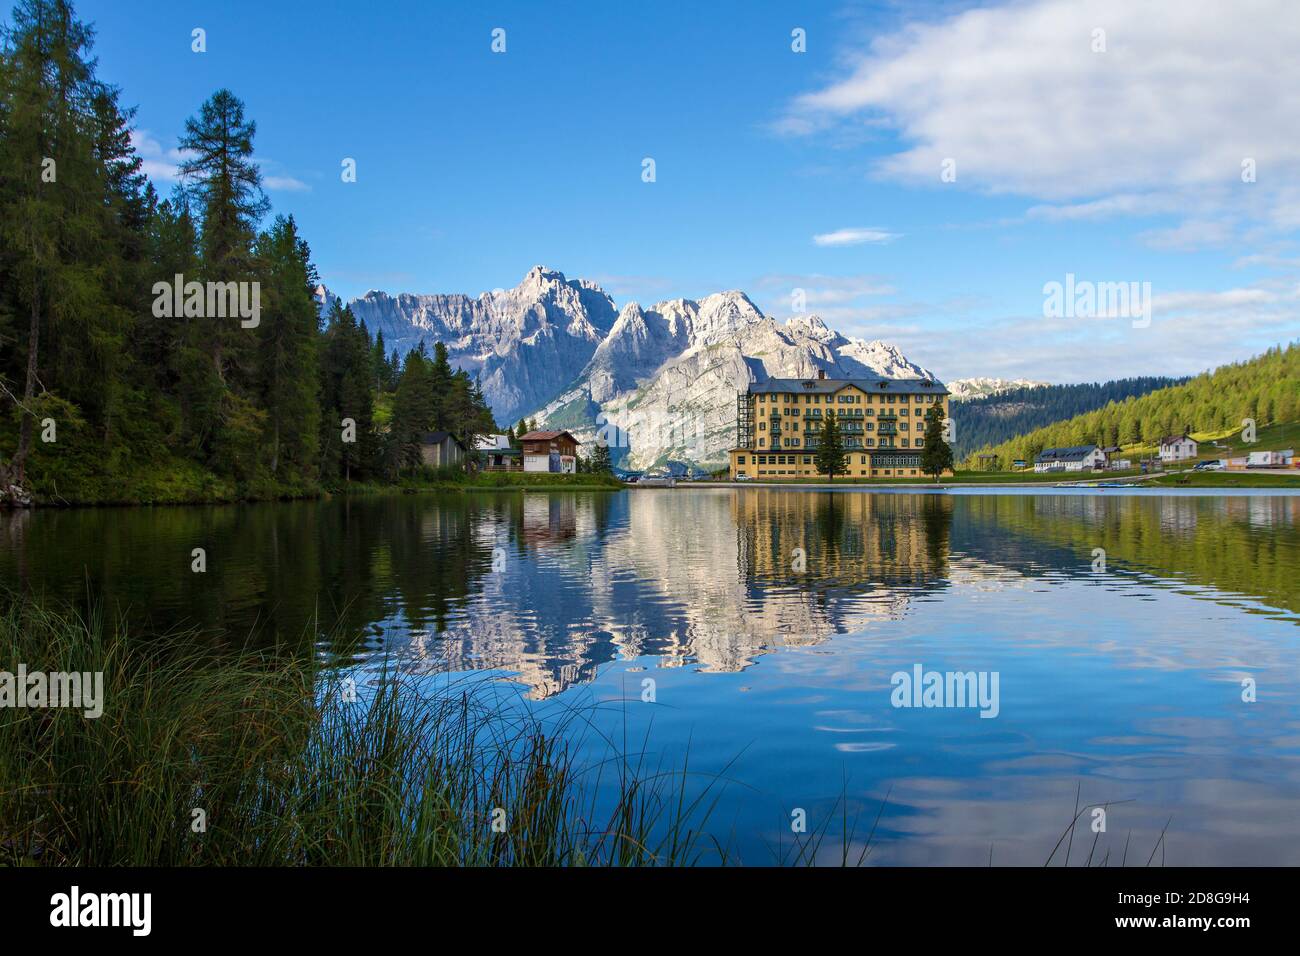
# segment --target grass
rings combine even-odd
[[[1175,486],[1211,488],[1228,488],[1232,487],[1253,488],[1281,488],[1300,489],[1300,471],[1293,475],[1265,474],[1238,471],[1186,472],[1166,474],[1143,483],[1162,487]]]
[[[1243,441],[1241,427],[1225,432],[1193,432],[1192,436],[1198,443],[1198,460],[1245,456],[1251,451],[1278,450],[1286,448],[1300,448],[1300,423],[1293,422],[1261,426],[1257,430],[1255,442],[1249,443]],[[1134,446],[1133,452],[1157,453],[1154,445]]]
[[[667,770],[610,748],[605,758],[578,764],[571,742],[587,716],[576,710],[549,731],[527,714],[504,711],[461,684],[431,697],[400,679],[380,679],[350,700],[345,682],[283,652],[215,651],[189,632],[143,637],[95,612],[87,616],[0,594],[0,661],[25,663],[28,671],[102,671],[104,680],[103,715],[92,720],[75,708],[0,708],[0,866],[683,866],[742,862],[707,831],[730,767],[697,781],[687,762]],[[773,851],[776,865],[866,864],[890,794],[864,819],[859,801],[851,813],[847,778],[844,793],[819,824]],[[1046,860],[1070,865],[1076,824],[1092,806],[1080,808],[1076,797],[1075,816]],[[1095,835],[1084,865],[1112,863],[1109,851],[1101,858]],[[1163,832],[1146,863],[1163,849]]]
[[[337,488],[336,492],[350,494],[414,493],[427,492],[541,490],[620,490],[627,486],[612,475],[505,472],[481,472],[470,474],[455,468],[434,470],[427,469],[403,476],[397,483],[367,483],[357,482]]]
[[[428,698],[401,680],[383,680],[349,703],[342,683],[283,653],[215,652],[187,633],[145,640],[98,614],[82,617],[25,600],[10,600],[0,615],[0,655],[33,671],[103,671],[105,711],[97,720],[67,708],[0,709],[0,864],[68,866],[296,865],[678,865],[727,862],[726,848],[701,836],[718,789],[712,781],[695,798],[686,797],[688,768],[666,774],[615,756],[592,767],[578,767],[569,748],[528,717],[506,717],[465,691]],[[600,801],[601,776],[614,778]]]

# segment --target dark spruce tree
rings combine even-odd
[[[94,149],[103,124],[94,112],[104,90],[93,75],[92,30],[78,19],[65,0],[24,0],[14,9],[0,61],[0,317],[3,341],[16,343],[0,351],[0,394],[8,406],[6,414],[17,426],[17,442],[0,450],[0,492],[24,485],[38,422],[48,418],[61,421],[67,438],[75,423],[93,427],[103,422],[84,422],[76,398],[88,382],[103,386],[102,369],[116,367],[121,303],[112,302],[98,272],[121,259],[120,238],[104,199],[115,189]],[[81,352],[86,343],[98,343],[97,352]]]
[[[256,123],[245,118],[244,105],[230,90],[220,89],[201,105],[198,115],[187,120],[179,145],[188,154],[180,168],[182,181],[201,220],[201,280],[225,283],[255,281],[253,249],[259,222],[270,206],[262,191],[260,172],[252,157]],[[186,396],[192,436],[203,451],[210,452],[213,464],[246,479],[259,463],[256,434],[263,430],[265,417],[247,395],[256,354],[253,335],[237,321],[210,317],[186,320],[185,355],[182,361],[182,390]]]
[[[943,473],[953,468],[953,450],[944,439],[944,420],[941,405],[930,405],[925,418],[926,426],[921,457],[921,466],[924,473],[934,476],[936,482]]]
[[[261,284],[261,319],[255,332],[258,340],[257,397],[266,413],[271,475],[300,485],[313,483],[319,475],[319,437],[320,421],[318,351],[318,315],[313,291],[319,280],[306,243],[299,235],[293,218],[277,217],[271,229],[260,237],[257,249],[257,263]]]
[[[833,410],[828,409],[823,421],[815,461],[818,472],[827,475],[832,482],[837,474],[843,474],[846,468],[847,460],[843,445],[841,433]]]

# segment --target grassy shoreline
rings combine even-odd
[[[102,672],[101,716],[66,707],[0,707],[0,866],[356,865],[684,865],[729,862],[726,848],[702,836],[718,779],[687,795],[688,767],[665,770],[615,752],[591,765],[579,765],[570,746],[526,713],[504,713],[460,686],[427,697],[414,683],[387,675],[357,676],[352,694],[345,679],[283,649],[257,652],[216,650],[193,634],[129,635],[125,624],[9,597],[0,611],[0,655],[32,672]]]
[[[307,486],[268,482],[245,486],[207,474],[184,476],[176,480],[158,479],[134,480],[128,476],[117,482],[97,481],[64,495],[54,488],[31,491],[33,506],[62,508],[169,506],[230,504],[323,499],[339,495],[357,495],[521,491],[618,491],[627,486],[613,477],[591,474],[507,473],[485,472],[474,474],[441,472],[418,477],[406,477],[396,482],[357,482],[333,486]]]

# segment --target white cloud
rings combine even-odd
[[[877,163],[876,175],[939,187],[942,161],[955,160],[958,186],[1038,198],[1053,203],[1030,210],[1035,218],[1068,219],[1178,211],[1200,218],[1236,212],[1285,229],[1300,223],[1300,200],[1289,183],[1300,177],[1300,98],[1284,94],[1300,85],[1300,5],[1293,0],[1089,0],[1032,0],[985,9],[970,10],[930,23],[912,24],[845,55],[847,75],[791,102],[778,127],[793,135],[887,123],[898,135],[901,147]],[[1242,183],[1242,162],[1254,159],[1258,182]],[[1106,52],[1092,52],[1095,29],[1105,30]]]
[[[1146,244],[1152,248],[1166,250],[1189,251],[1224,246],[1233,240],[1233,231],[1229,222],[1198,219],[1189,219],[1172,228],[1147,231],[1141,237]]]
[[[885,243],[899,237],[895,234],[878,228],[844,228],[828,233],[813,235],[813,242],[819,246],[840,246],[870,243]]]
[[[767,274],[757,280],[758,287],[765,290],[786,290],[787,294],[792,294],[795,289],[803,290],[805,301],[809,304],[834,304],[855,301],[868,296],[890,295],[896,291],[892,286],[884,282],[878,277],[869,275],[849,276],[831,276],[819,274]]]
[[[959,321],[940,332],[928,324],[920,333],[905,329],[885,336],[913,360],[934,370],[942,379],[981,375],[1036,378],[1056,382],[1100,381],[1131,376],[1192,374],[1261,352],[1269,346],[1294,340],[1300,325],[1300,285],[1263,283],[1220,291],[1174,291],[1154,296],[1150,327],[1134,328],[1128,319],[1053,319],[1026,315]]]
[[[130,132],[132,146],[141,157],[143,172],[156,182],[173,183],[180,180],[179,166],[186,156],[182,151],[174,148],[167,148],[147,130],[137,129]]]
[[[131,143],[141,158],[143,172],[156,182],[175,183],[180,181],[180,166],[187,156],[187,152],[179,149],[164,147],[161,141],[147,130],[137,129],[131,131]],[[308,184],[292,176],[263,173],[263,184],[266,189],[280,191],[306,191],[311,189]],[[254,161],[263,169],[275,166],[274,161],[259,158]]]
[[[290,176],[264,175],[263,184],[266,189],[281,191],[309,191],[311,187],[304,182],[294,177]]]

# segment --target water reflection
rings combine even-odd
[[[593,678],[601,665],[618,658],[657,657],[661,666],[695,665],[706,672],[738,671],[780,647],[820,645],[832,636],[901,618],[917,602],[933,601],[955,586],[970,591],[1027,586],[1071,576],[1096,583],[1094,555],[1102,548],[1109,572],[1144,572],[1156,579],[1152,586],[1200,585],[1200,596],[1294,619],[1300,600],[1297,554],[1300,497],[1290,495],[1224,496],[976,495],[699,489],[686,492],[572,493],[390,497],[236,507],[22,513],[0,519],[0,574],[21,588],[79,599],[96,593],[157,628],[199,625],[211,639],[295,642],[328,634],[340,659],[399,654],[412,669],[515,670],[538,699]],[[207,549],[208,573],[189,571],[191,548]]]
[[[619,730],[651,740],[670,762],[690,744],[693,766],[733,768],[749,788],[726,807],[750,859],[762,862],[788,839],[788,807],[829,812],[841,795],[870,820],[885,802],[872,861],[982,864],[1043,862],[1071,814],[1077,786],[1084,801],[1112,801],[1113,833],[1132,834],[1132,862],[1143,862],[1171,817],[1167,851],[1179,863],[1300,863],[1300,573],[1300,497],[1286,494],[866,493],[749,488],[573,493],[385,497],[227,508],[42,512],[0,518],[0,572],[6,583],[79,601],[96,593],[156,627],[200,625],[204,641],[297,641],[349,666],[397,665],[418,675],[478,670],[517,682],[531,706],[607,703]],[[895,710],[889,705],[890,674],[915,666],[1000,672],[1003,698],[997,720],[952,710]],[[628,707],[647,675],[658,683],[657,706]],[[1109,836],[1096,851],[1120,863],[1124,844]],[[188,570],[193,547],[208,550],[207,574]],[[1256,703],[1241,701],[1247,678],[1259,687]]]

